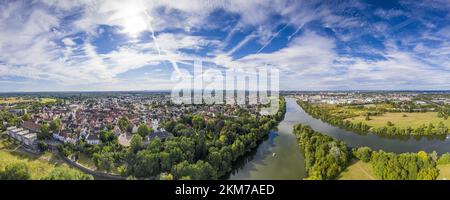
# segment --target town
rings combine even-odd
[[[12,115],[20,118],[20,120],[2,120],[3,128],[9,136],[16,139],[32,150],[37,150],[37,146],[38,134],[44,134],[48,132],[51,136],[51,139],[63,143],[70,143],[75,144],[82,139],[88,144],[92,145],[100,143],[99,132],[110,130],[118,137],[119,144],[126,146],[130,146],[131,135],[137,133],[140,125],[145,125],[153,130],[144,139],[146,144],[156,137],[163,139],[174,136],[165,130],[161,125],[163,120],[176,120],[187,113],[194,114],[199,114],[203,116],[205,120],[216,117],[219,113],[227,117],[232,115],[236,111],[237,107],[230,105],[221,105],[219,104],[206,106],[194,105],[178,105],[172,104],[169,93],[159,95],[127,95],[110,97],[80,98],[76,97],[68,98],[58,103],[57,102],[30,109],[28,108],[18,109],[29,103],[10,103],[1,107],[0,110],[8,111]],[[125,119],[130,124],[125,127],[121,126],[120,119]],[[250,109],[253,113],[257,112],[255,106],[246,105],[246,109]],[[57,124],[57,127],[51,128],[52,124]],[[42,125],[50,125],[47,129]]]
[[[128,177],[172,179],[172,174],[168,175],[163,173],[171,170],[174,165],[184,160],[193,161],[199,159],[206,159],[209,152],[233,150],[234,157],[208,159],[217,159],[217,164],[209,176],[215,179],[224,175],[231,170],[231,163],[246,152],[256,147],[257,142],[266,137],[269,130],[277,124],[282,118],[284,109],[280,109],[276,115],[270,116],[264,108],[266,104],[233,104],[228,103],[198,104],[174,104],[169,93],[154,93],[150,92],[134,93],[116,93],[112,94],[99,92],[95,94],[56,94],[46,97],[37,97],[30,94],[19,96],[9,96],[1,99],[0,122],[4,132],[0,137],[2,146],[12,146],[6,151],[19,151],[36,156],[45,155],[49,152],[71,166],[91,174],[101,177],[120,179]],[[157,163],[156,169],[146,168],[147,164],[135,161],[150,159],[146,157],[139,157],[140,153],[157,144],[167,146],[163,148],[158,147],[157,156],[164,156],[170,164]],[[223,169],[225,159],[229,167]],[[237,145],[238,149],[229,149],[233,145]],[[211,167],[208,162],[205,167]]]

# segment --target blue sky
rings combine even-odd
[[[192,71],[193,60],[201,60],[206,68],[222,70],[233,68],[250,69],[266,65],[280,70],[280,88],[286,90],[393,90],[400,89],[435,90],[450,89],[450,0],[414,1],[287,1],[282,0],[210,1],[185,0],[175,1],[154,0],[150,1],[138,0],[79,1],[73,0],[9,1],[0,1],[0,92],[21,91],[87,91],[110,90],[170,90],[176,83],[170,78],[177,66],[180,70]]]

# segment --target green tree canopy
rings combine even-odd
[[[31,173],[30,175],[29,169],[26,163],[20,162],[16,163],[8,164],[3,171],[0,172],[0,180],[29,180],[31,177]]]

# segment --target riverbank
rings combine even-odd
[[[413,136],[418,137],[430,137],[428,136],[444,137],[448,134],[450,125],[450,119],[439,117],[438,112],[397,112],[375,111],[370,111],[363,107],[365,109],[359,108],[363,106],[341,106],[326,104],[314,104],[304,101],[298,101],[298,103],[306,113],[314,117],[332,125],[350,131],[360,134],[367,134],[371,133],[376,135],[398,137],[396,136],[405,137]]]
[[[450,140],[444,138],[430,137],[422,137],[418,138],[410,137],[405,138],[391,137],[387,137],[371,134],[362,135],[336,127],[314,118],[309,115],[299,106],[294,98],[286,97],[286,106],[287,108],[285,118],[278,127],[278,131],[271,133],[268,140],[264,141],[255,151],[255,153],[243,158],[244,162],[235,169],[229,179],[295,179],[300,180],[306,177],[305,175],[304,156],[297,144],[292,132],[294,124],[302,124],[309,125],[314,130],[330,136],[338,140],[344,141],[350,147],[357,147],[366,146],[376,151],[381,150],[388,152],[400,153],[425,151],[428,152],[436,151],[439,155],[450,151]],[[276,157],[272,157],[273,153],[275,153]]]
[[[297,145],[295,137],[292,133],[292,129],[298,116],[297,113],[298,106],[294,103],[293,103],[291,98],[286,98],[286,112],[283,119],[274,130],[270,132],[268,138],[260,143],[256,149],[250,152],[235,163],[233,171],[229,175],[228,179],[233,180],[300,180],[306,177],[305,167],[298,167],[304,165],[304,158]]]

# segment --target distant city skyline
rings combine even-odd
[[[216,69],[223,71],[232,68],[251,69],[263,66],[269,66],[280,70],[280,91],[383,90],[450,90],[450,2],[446,0],[435,0],[423,2],[409,1],[293,1],[286,0],[216,1],[183,1],[144,0],[122,1],[47,0],[34,2],[9,0],[0,2],[0,93],[11,92],[153,91],[170,91],[177,83],[171,80],[172,72],[191,73],[194,61],[202,61],[205,69]]]

